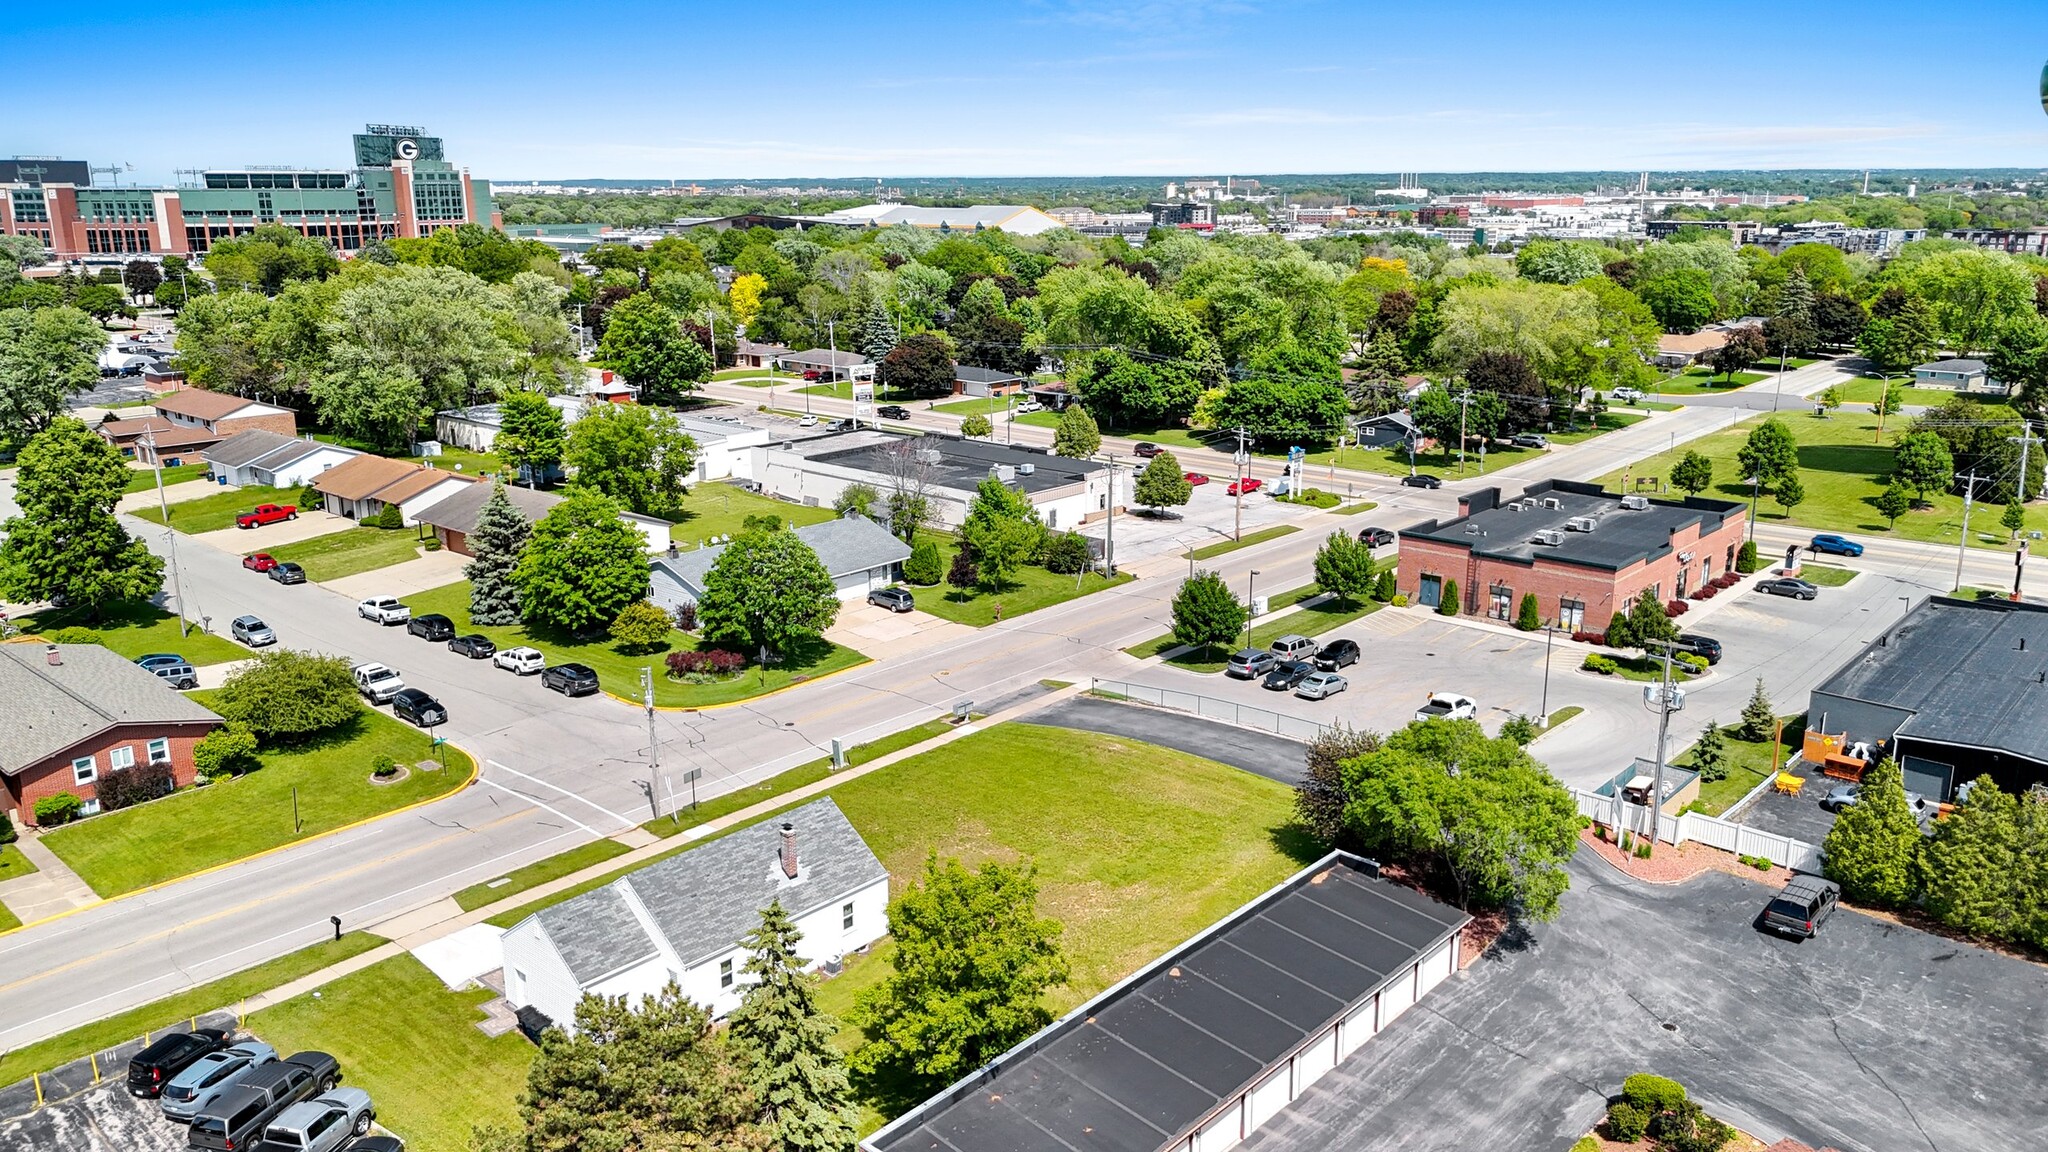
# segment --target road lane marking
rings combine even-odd
[[[603,836],[598,831],[541,800],[506,787],[488,779],[480,779],[478,783],[503,791],[537,807],[541,808],[596,837]]]
[[[561,793],[618,820],[626,827],[635,827],[638,823],[587,798],[573,791],[511,768],[494,760],[485,760],[487,765]],[[594,830],[578,822],[578,827],[584,827],[594,835],[602,835]],[[570,820],[567,816],[552,808],[547,809]],[[487,778],[483,783],[492,784]],[[537,804],[541,803],[537,800],[532,800]],[[502,787],[493,783],[494,787]]]

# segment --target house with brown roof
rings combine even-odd
[[[100,436],[116,447],[124,458],[173,466],[198,459],[204,452],[222,441],[223,436],[204,428],[179,425],[160,417],[146,416],[124,419],[107,418],[95,428]]]
[[[474,530],[483,505],[489,499],[492,489],[490,485],[477,484],[438,501],[418,514],[418,522],[430,526],[445,550],[464,556],[471,555],[466,542],[467,535]],[[515,510],[530,524],[539,520],[565,498],[559,494],[509,484],[505,490]],[[671,524],[657,517],[621,510],[618,517],[640,533],[648,552],[663,552],[669,550]]]
[[[241,431],[261,429],[287,436],[297,435],[295,415],[288,409],[232,395],[181,387],[160,396],[153,402],[154,414],[135,418],[106,419],[97,430],[127,458],[173,466],[196,458],[206,450]]]
[[[407,526],[417,523],[419,513],[436,502],[477,483],[475,477],[365,453],[327,470],[311,482],[315,490],[322,494],[325,511],[357,520],[381,514],[386,506],[398,506]]]

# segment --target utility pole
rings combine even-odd
[[[153,430],[145,432],[142,441],[150,455],[155,482],[165,529],[165,537],[171,570],[174,596],[177,600],[181,637],[189,636],[189,627],[186,615],[186,604],[182,594],[181,579],[175,543],[175,532],[170,525],[170,515],[163,485],[161,458],[157,453]]]
[[[2009,441],[2020,443],[2022,451],[2020,461],[2019,476],[2015,488],[2021,505],[2025,503],[2033,496],[2028,490],[2028,474],[2029,450],[2031,443],[2042,442],[2041,438],[2031,436],[2031,420],[2023,417],[2022,422],[2022,434],[2016,437],[2008,437]]]
[[[828,320],[828,347],[831,353],[832,369],[832,376],[836,377],[839,369],[836,353],[836,332],[833,320]],[[856,404],[854,417],[850,422],[853,427],[858,427],[858,408]],[[847,380],[849,385],[849,399],[852,395],[852,386],[851,375],[849,372]],[[807,400],[806,411],[808,416],[809,410],[809,405]]]
[[[1682,707],[1683,699],[1682,692],[1675,700],[1672,679],[1672,654],[1676,645],[1673,641],[1653,640],[1648,644],[1662,648],[1662,675],[1657,701],[1660,715],[1657,740],[1651,800],[1650,842],[1654,853],[1657,842],[1663,795],[1662,782],[1666,761],[1666,749],[1670,714]]]
[[[1461,406],[1461,415],[1459,445],[1459,470],[1463,474],[1465,463],[1465,445],[1467,437],[1467,423],[1469,412],[1469,407],[1474,397],[1468,386],[1465,391],[1457,398]]]
[[[1104,579],[1112,579],[1115,573],[1114,552],[1114,522],[1116,503],[1118,496],[1118,456],[1111,452],[1109,460],[1106,533],[1104,565]]]
[[[1974,486],[1978,479],[1973,469],[1967,476],[1957,476],[1965,480],[1966,486],[1962,526],[1959,542],[1955,581],[1952,587],[1962,588],[1964,561],[1966,554],[1969,532],[1969,521],[1973,505]]]
[[[1236,469],[1235,523],[1234,539],[1242,541],[1242,510],[1245,469],[1248,462],[1247,435],[1246,429],[1241,426],[1236,429],[1238,445],[1234,458]]]
[[[668,799],[672,821],[678,819],[678,810],[675,801],[672,784],[661,772],[659,760],[659,743],[656,730],[656,713],[654,705],[654,694],[652,666],[643,666],[641,673],[641,683],[649,736],[649,764],[655,780],[660,780]]]

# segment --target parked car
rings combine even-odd
[[[1134,445],[1134,454],[1139,457],[1149,459],[1160,454],[1163,450],[1158,444],[1150,442],[1139,442]]]
[[[242,566],[246,569],[258,572],[267,572],[276,567],[278,563],[270,554],[262,552],[248,554],[242,560]]]
[[[368,662],[354,665],[351,670],[352,676],[360,692],[374,703],[379,704],[388,703],[397,693],[405,688],[402,678],[396,670],[379,663]]]
[[[1855,802],[1860,794],[1860,784],[1838,784],[1830,789],[1819,801],[1820,808],[1838,814]],[[1932,817],[1939,807],[1923,795],[1906,789],[1905,794],[1908,809],[1917,818]]]
[[[410,619],[407,625],[407,631],[411,634],[433,642],[445,641],[454,638],[455,632],[452,621],[448,616],[441,614],[428,614]]]
[[[849,417],[834,419],[825,425],[826,431],[846,431],[853,430],[858,427],[854,420]]]
[[[908,409],[900,405],[884,405],[876,409],[878,417],[887,419],[900,420],[909,420],[911,415]]]
[[[1820,927],[1836,908],[1840,897],[1840,886],[1833,881],[1811,875],[1796,875],[1768,903],[1760,920],[1764,927],[1783,934],[1804,939],[1816,935]]]
[[[372,1135],[356,1139],[347,1145],[344,1152],[405,1152],[405,1146],[402,1140],[394,1136]]]
[[[269,1122],[253,1152],[332,1152],[343,1147],[351,1138],[367,1134],[376,1117],[369,1094],[360,1088],[336,1088],[316,1098],[291,1105]]]
[[[235,521],[237,527],[243,529],[252,529],[259,526],[284,521],[296,519],[297,511],[294,505],[262,504],[250,511],[238,514]]]
[[[221,1152],[238,1152],[252,1147],[270,1121],[292,1105],[322,1092],[331,1091],[340,1081],[339,1063],[323,1052],[302,1052],[252,1071],[194,1116],[189,1133],[189,1147]]]
[[[268,578],[275,582],[286,585],[306,584],[307,577],[302,566],[294,562],[287,562],[278,563],[267,571]]]
[[[1027,399],[1017,404],[1014,410],[1014,414],[1027,414],[1039,411],[1043,408],[1037,401]]]
[[[1724,649],[1718,640],[1703,635],[1691,633],[1682,633],[1676,638],[1674,651],[1689,652],[1706,660],[1710,666],[1720,663]]]
[[[433,727],[447,722],[447,711],[434,697],[423,690],[415,688],[402,688],[390,698],[394,715],[419,727]]]
[[[250,1040],[201,1056],[171,1079],[160,1093],[160,1107],[166,1118],[182,1122],[187,1121],[252,1070],[277,1061],[277,1053],[270,1045]]]
[[[1340,638],[1322,646],[1315,654],[1314,661],[1318,668],[1327,671],[1334,671],[1339,668],[1357,664],[1362,656],[1362,650],[1359,644],[1353,640]]]
[[[129,1060],[126,1084],[131,1095],[144,1098],[155,1098],[161,1095],[166,1085],[181,1072],[202,1057],[225,1048],[229,1044],[230,1033],[219,1029],[204,1028],[165,1034],[151,1043]]]
[[[1414,721],[1424,721],[1434,719],[1446,719],[1451,720],[1476,718],[1476,702],[1470,697],[1455,693],[1439,692],[1433,694],[1425,705],[1414,713]]]
[[[1770,594],[1790,597],[1803,600],[1814,600],[1817,595],[1817,586],[1803,580],[1787,577],[1783,577],[1762,581],[1755,586],[1758,591]]]
[[[541,674],[542,687],[561,692],[568,697],[576,697],[599,692],[598,678],[594,670],[581,663],[568,663],[545,668]]]
[[[1234,654],[1226,662],[1225,675],[1248,680],[1257,678],[1269,672],[1278,662],[1278,658],[1270,651],[1247,648]]]
[[[231,637],[250,647],[262,647],[277,644],[277,637],[273,630],[259,617],[252,615],[246,615],[235,618],[231,623]]]
[[[1232,496],[1256,492],[1263,486],[1263,482],[1257,477],[1247,476],[1237,480],[1233,480],[1226,488],[1226,494]]]
[[[1295,695],[1303,699],[1322,700],[1348,689],[1348,681],[1344,676],[1332,671],[1317,671],[1303,678],[1295,688]]]
[[[411,617],[411,609],[392,596],[368,598],[359,602],[358,613],[360,617],[385,625],[401,624],[409,621]]]
[[[145,669],[154,671],[158,667],[188,663],[182,655],[166,653],[146,654],[135,661],[137,665]]]
[[[537,649],[522,646],[500,651],[493,656],[492,661],[495,667],[512,671],[520,676],[540,673],[546,667],[545,656]]]
[[[1286,634],[1274,640],[1269,647],[1277,659],[1285,661],[1312,658],[1317,652],[1318,646],[1316,641],[1308,637],[1296,634]]]
[[[1210,479],[1207,475],[1195,472],[1188,472],[1184,478],[1187,483],[1194,487],[1198,487],[1209,483]]]
[[[1267,690],[1284,691],[1293,689],[1316,671],[1313,664],[1306,660],[1296,660],[1291,659],[1277,661],[1261,682]]]
[[[823,378],[824,374],[821,370],[815,369],[806,369],[801,374],[802,379],[806,381],[814,382]]]
[[[198,688],[198,680],[195,668],[188,663],[179,662],[174,664],[160,663],[147,669],[179,690],[189,690]]]
[[[450,639],[447,643],[448,649],[471,659],[490,659],[496,652],[495,643],[488,637],[481,634],[470,634]]]
[[[1514,434],[1509,440],[1510,444],[1515,447],[1531,449],[1547,449],[1549,443],[1546,437],[1540,434],[1528,432]]]
[[[900,588],[881,588],[871,590],[867,597],[868,603],[885,608],[898,613],[908,612],[915,609],[914,595],[907,590]]]
[[[1626,386],[1613,388],[1609,394],[1610,401],[1625,403],[1634,403],[1643,399],[1643,393],[1638,389]]]
[[[1400,483],[1404,486],[1434,490],[1442,488],[1442,482],[1440,478],[1429,474],[1415,473],[1402,478]]]
[[[1359,530],[1358,539],[1373,549],[1394,543],[1396,539],[1395,534],[1383,528],[1375,527],[1370,527]]]
[[[798,420],[800,427],[815,427],[819,422],[819,418],[814,415],[806,415]]]
[[[1835,534],[1817,534],[1810,540],[1809,549],[1816,554],[1829,554],[1850,557],[1860,557],[1864,551],[1864,545]]]

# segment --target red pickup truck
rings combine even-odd
[[[248,529],[281,521],[296,519],[296,507],[291,505],[261,504],[252,511],[238,514],[235,521],[238,528]]]

